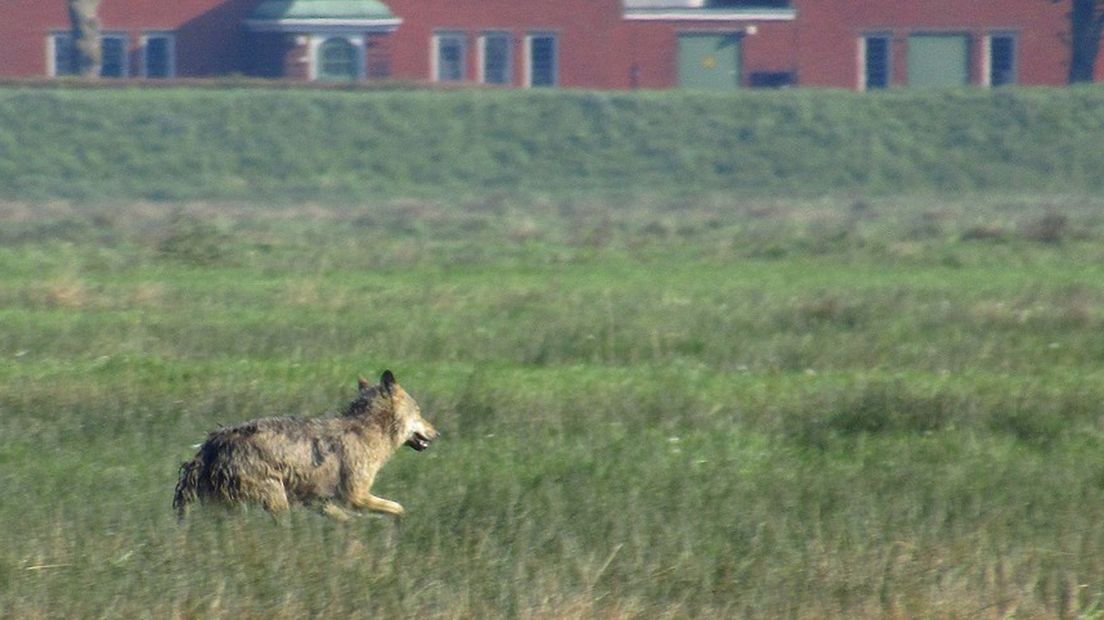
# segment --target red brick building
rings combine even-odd
[[[682,87],[708,89],[790,85],[861,89],[890,87],[1064,83],[1068,69],[1068,6],[1041,0],[757,0],[185,0],[102,0],[100,11],[104,77],[124,79],[225,76],[235,74],[304,80],[370,80],[387,78],[436,82],[473,82],[518,87],[554,86],[609,89]],[[64,0],[0,0],[0,77],[62,76],[71,72],[71,40]]]
[[[843,2],[808,0],[799,2],[800,19],[797,52],[802,85],[853,88],[907,85],[936,85],[962,83],[980,85],[1020,84],[1049,85],[1066,83],[1070,53],[1065,34],[1069,32],[1068,3],[1056,4],[1043,0],[926,0],[922,1],[850,0]]]

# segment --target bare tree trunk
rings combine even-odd
[[[68,11],[70,18],[72,38],[73,68],[76,73],[83,77],[99,77],[102,61],[100,43],[100,26],[97,13],[100,0],[67,0]]]
[[[1071,58],[1068,77],[1069,83],[1092,82],[1094,78],[1096,60],[1100,49],[1102,30],[1104,26],[1104,15],[1098,6],[1098,0],[1072,0],[1072,7],[1070,15],[1071,29]]]

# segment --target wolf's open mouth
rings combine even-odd
[[[417,451],[421,451],[425,449],[429,446],[431,440],[420,433],[415,432],[411,438],[406,441],[406,445]]]

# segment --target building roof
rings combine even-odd
[[[727,21],[740,20],[773,21],[779,20],[788,21],[795,19],[796,13],[790,2],[783,0],[624,0],[623,4],[626,18],[632,20],[683,21]]]
[[[734,8],[754,9],[775,8],[792,8],[793,0],[623,0],[625,10],[648,9],[711,9]]]
[[[357,31],[394,30],[402,21],[394,15],[386,4],[377,0],[264,0],[252,10],[246,21],[247,25],[254,30],[275,31],[318,31],[353,30]]]
[[[769,8],[735,8],[731,9],[693,8],[688,9],[678,8],[627,8],[624,13],[627,20],[675,21],[732,21],[736,20],[757,21],[792,21],[797,18],[795,9],[767,7]]]
[[[250,13],[250,19],[383,19],[395,17],[384,3],[375,0],[264,0]]]
[[[626,10],[641,9],[651,9],[660,8],[667,9],[680,8],[684,9],[689,8],[703,8],[706,4],[706,0],[624,0],[624,6]]]

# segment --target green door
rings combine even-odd
[[[710,90],[734,90],[740,85],[740,68],[741,60],[739,35],[731,34],[703,34],[679,34],[678,59],[679,85],[684,88]]]
[[[938,35],[913,35],[908,37],[907,81],[910,86],[923,87],[951,87],[969,84],[969,38],[965,35]]]

